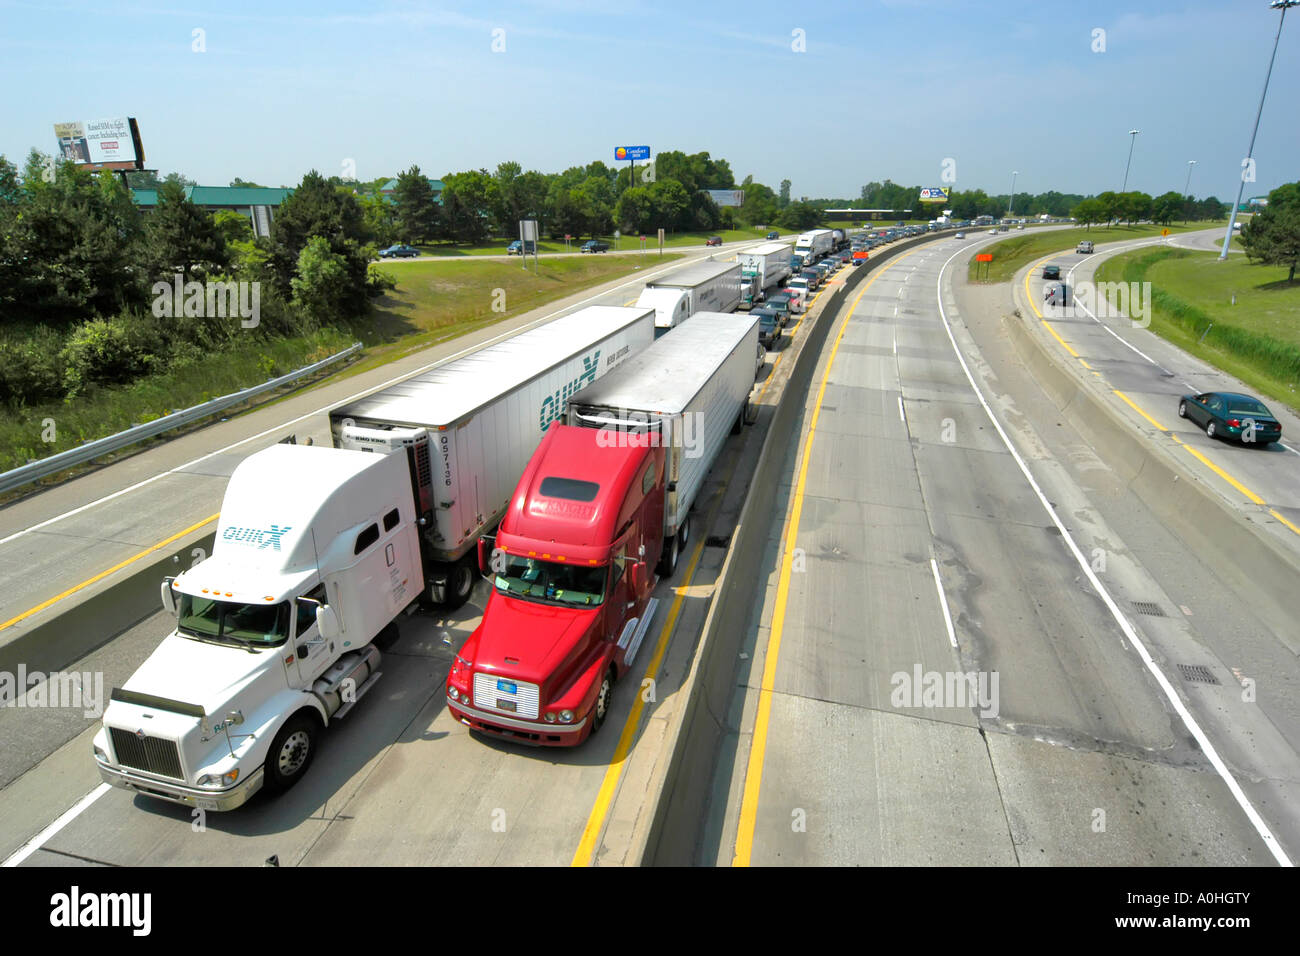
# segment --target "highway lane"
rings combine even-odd
[[[1266,626],[1216,586],[1212,574],[1117,485],[1113,471],[1060,417],[1011,352],[1001,321],[1010,309],[993,294],[965,289],[964,253],[943,273],[943,307],[974,375],[1043,493],[1041,498],[992,424],[958,359],[936,302],[940,269],[957,245],[897,259],[864,291],[813,381],[826,384],[808,396],[803,435],[786,458],[788,509],[772,521],[765,565],[771,569],[761,606],[755,609],[730,717],[736,731],[719,764],[698,859],[717,864],[1267,864],[1275,854],[1191,728],[1213,710],[1244,733],[1266,737],[1253,749],[1230,739],[1224,749],[1250,800],[1297,850],[1295,722],[1270,727],[1270,718],[1236,700],[1227,663],[1215,660],[1203,633],[1224,621],[1215,608],[1234,608],[1234,636],[1255,651],[1251,663],[1284,663]],[[1210,661],[1225,679],[1220,687],[1169,686],[1174,661]],[[1172,609],[1190,600],[1195,617],[1138,620],[1129,602],[1141,595]],[[931,673],[948,683],[948,692],[926,697]],[[1136,645],[1154,643],[1163,659],[1149,664]],[[975,686],[957,684],[958,674],[973,674]],[[1200,589],[1189,599],[1178,580]]]
[[[399,264],[409,262],[431,262],[520,261],[520,256],[503,254],[491,254],[467,255],[422,255],[414,257],[377,259],[372,261],[388,264]],[[711,254],[727,253],[731,254],[758,243],[777,240],[756,239],[752,240],[735,240],[711,247],[705,247],[702,241],[688,245],[665,245],[664,252],[690,254],[706,249]],[[653,237],[649,237],[643,250],[637,241],[625,235],[622,241],[626,244],[626,248],[617,248],[617,242],[606,252],[595,255],[628,256],[641,255],[654,257],[658,255],[658,243]],[[580,241],[573,241],[573,252],[542,252],[538,259],[561,258],[592,254],[579,252]],[[785,237],[792,245],[798,234],[792,233]],[[530,254],[527,259],[530,264],[533,258]]]
[[[105,467],[14,502],[0,510],[0,576],[7,584],[0,596],[0,626],[165,539],[216,514],[230,474],[242,458],[291,434],[328,444],[327,409],[390,381],[413,374],[435,363],[590,304],[626,305],[635,300],[647,276],[719,252],[715,247],[664,267],[649,267],[626,279],[613,281],[448,342],[408,355],[380,368],[349,377],[328,379],[315,387],[297,391],[279,401],[161,443]],[[2,641],[7,630],[28,627],[59,612],[58,605],[0,631]],[[93,585],[95,590],[111,587],[117,574]]]
[[[78,808],[71,821],[16,861],[26,865],[256,865],[273,854],[285,865],[500,863],[515,865],[611,862],[626,858],[631,826],[644,810],[644,767],[655,764],[663,726],[694,648],[725,551],[707,544],[708,534],[730,535],[771,413],[788,373],[787,344],[770,356],[754,387],[759,421],[728,443],[726,457],[715,466],[697,507],[696,543],[673,580],[658,585],[661,608],[638,666],[645,674],[618,686],[612,718],[601,733],[576,750],[533,749],[473,736],[444,710],[443,687],[452,656],[477,625],[487,593],[481,582],[470,605],[445,618],[416,614],[402,621],[400,640],[385,650],[384,678],[353,712],[323,735],[314,766],[299,786],[279,800],[260,798],[237,813],[196,817],[189,811],[110,789],[81,804],[99,785],[88,748],[97,722],[64,712],[0,710],[0,743],[41,736],[29,757],[5,763],[7,787],[0,791],[0,858],[10,857],[68,807]],[[104,670],[108,687],[119,682],[155,647],[170,623],[160,612],[81,663],[86,670]]]
[[[1142,314],[1135,304],[1125,313],[1102,308],[1099,295],[1077,295],[1095,287],[1095,270],[1108,255],[1152,244],[1148,242],[1100,246],[1096,256],[1052,255],[1076,296],[1063,308],[1046,307],[1042,299],[1041,260],[1016,277],[1015,289],[1023,309],[1050,323],[1059,352],[1084,366],[1114,408],[1150,439],[1176,449],[1198,476],[1235,508],[1250,512],[1284,545],[1300,556],[1300,420],[1300,416],[1279,402],[1264,399],[1283,424],[1283,441],[1266,447],[1252,447],[1209,438],[1197,425],[1176,415],[1180,396],[1215,391],[1253,392],[1247,384],[1183,351],[1128,316]],[[1295,633],[1291,648],[1300,654],[1300,633]],[[1193,235],[1212,238],[1212,232]]]

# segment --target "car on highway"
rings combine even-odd
[[[1063,306],[1067,304],[1068,296],[1067,289],[1064,283],[1056,282],[1049,282],[1044,287],[1044,296],[1045,304],[1051,306]]]
[[[709,247],[714,246],[720,246],[724,243],[720,236],[712,236],[707,239],[705,244]]]
[[[585,242],[580,248],[580,252],[585,253],[601,253],[608,252],[610,247],[608,243],[592,239]]]
[[[779,231],[772,230],[767,233],[766,238],[769,240],[780,239]]]
[[[1094,251],[1094,245],[1092,241],[1088,240],[1084,240],[1079,242],[1076,249],[1076,253],[1081,254],[1092,254]]]
[[[1048,264],[1043,267],[1042,274],[1042,279],[1061,280],[1060,266],[1052,264]]]
[[[791,315],[793,311],[794,295],[786,291],[778,291],[768,296],[763,308],[771,309],[779,315],[783,327],[788,324]]]
[[[507,255],[515,255],[536,254],[536,244],[534,240],[513,240],[507,247]]]
[[[1204,429],[1208,437],[1234,439],[1243,444],[1252,444],[1264,447],[1281,438],[1281,423],[1263,403],[1249,395],[1229,392],[1212,392],[1199,395],[1185,395],[1180,398],[1178,414]]]
[[[753,310],[748,314],[759,317],[759,340],[769,352],[775,347],[781,336],[781,325],[780,316],[774,311],[766,307],[760,307]]]
[[[955,239],[965,239],[966,235],[964,231],[958,231],[955,235]]]
[[[420,251],[414,247],[404,244],[396,244],[379,250],[378,255],[383,258],[419,257]]]

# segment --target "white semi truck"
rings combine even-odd
[[[115,786],[203,810],[223,811],[238,808],[261,789],[284,790],[300,779],[313,759],[320,730],[349,711],[379,680],[380,651],[373,643],[421,593],[424,577],[419,544],[418,483],[405,455],[371,455],[322,447],[279,444],[251,455],[237,466],[226,489],[212,556],[162,584],[163,605],[177,618],[174,630],[121,688],[114,688],[92,747],[102,779]]]
[[[681,267],[647,283],[635,305],[640,308],[651,308],[655,310],[655,337],[660,336],[683,323],[692,316],[702,311],[732,312],[740,305],[741,269],[739,263],[720,262],[710,259]]]
[[[664,518],[664,546],[658,570],[665,578],[674,572],[680,551],[689,540],[690,510],[728,434],[739,433],[744,423],[749,394],[754,384],[754,357],[758,349],[759,321],[757,317],[704,311],[597,382],[571,395],[567,404],[567,425],[605,429],[607,441],[617,442],[631,435],[658,442],[666,448],[666,498]]]
[[[797,238],[795,246],[795,257],[803,266],[807,266],[820,259],[832,251],[834,240],[834,234],[832,230],[826,229],[818,229],[803,233]]]
[[[777,285],[791,274],[791,248],[790,243],[770,242],[737,254],[737,261],[741,270],[741,293],[742,305],[750,307],[763,300],[767,290]]]
[[[655,337],[655,314],[649,306],[630,307],[592,306],[430,370],[334,409],[329,415],[333,442],[338,448],[382,452],[405,451],[433,480],[421,493],[422,545],[431,573],[426,602],[454,610],[466,603],[478,578],[476,541],[499,523],[517,483],[552,419],[563,418],[565,399],[649,345]]]

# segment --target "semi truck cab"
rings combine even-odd
[[[453,715],[475,731],[537,745],[577,745],[598,729],[608,713],[614,684],[635,661],[659,602],[650,596],[655,582],[650,571],[660,559],[665,501],[665,453],[650,436],[620,435],[556,423],[551,426],[521,480],[497,534],[490,557],[482,555],[494,586],[481,622],[457,655],[446,683],[447,704]]]

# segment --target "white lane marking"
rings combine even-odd
[[[946,629],[951,646],[956,649],[958,646],[950,613],[943,587],[936,560],[932,557],[931,564],[939,600],[943,613]]]
[[[108,783],[102,783],[25,844],[17,851],[0,864],[0,868],[16,867],[20,865],[81,813],[112,788]]]
[[[939,312],[955,354],[982,408],[1072,554],[1083,573],[1102,600],[1125,636],[1131,643],[1163,692],[1167,700],[1194,738],[1276,861],[1285,867],[1293,865],[1267,824],[1256,810],[1218,753],[1208,736],[1185,706],[1165,675],[1157,665],[1136,630],[1122,613],[1116,603],[1092,569],[1091,565],[1045,495],[993,412],[957,345],[942,302],[942,280],[944,271],[959,252],[949,258],[941,269],[936,284]]]
[[[900,394],[898,397],[898,408],[900,421],[906,424],[906,419],[905,417],[903,400]]]
[[[898,350],[898,345],[897,343],[896,332],[893,339],[893,353],[896,357]]]
[[[0,539],[1,546],[23,536],[76,515],[146,486],[164,477],[179,473],[200,463],[324,413],[337,406],[386,387],[530,329],[605,296],[611,295],[618,289],[644,281],[691,261],[678,262],[652,273],[648,273],[601,293],[595,295],[480,343],[391,379],[377,386],[373,386],[293,419],[284,422],[164,472],[160,473],[79,507],[50,518]]]

